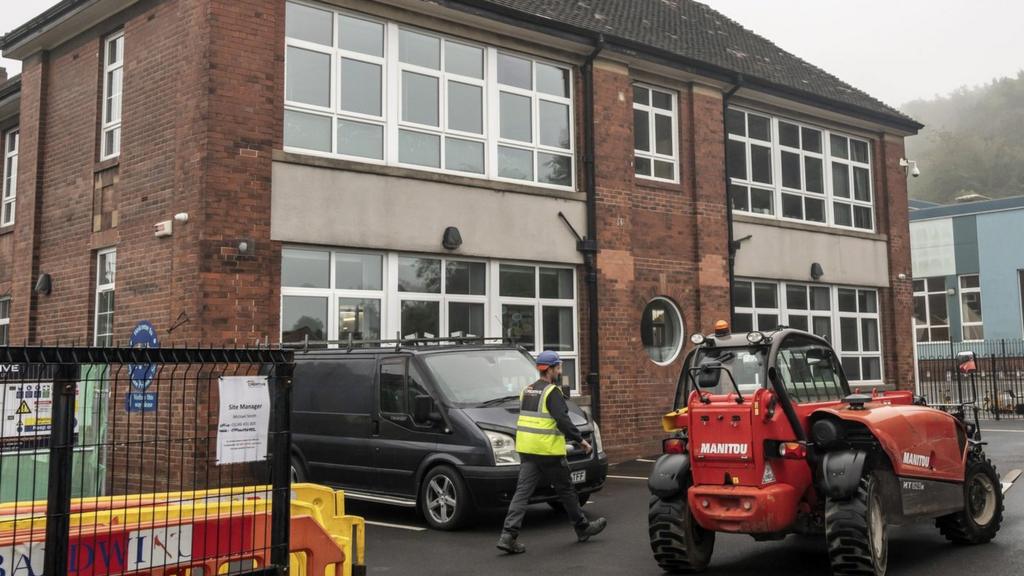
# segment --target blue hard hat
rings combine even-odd
[[[557,352],[550,350],[545,350],[538,355],[536,359],[536,364],[539,366],[556,366],[561,364],[561,360]]]

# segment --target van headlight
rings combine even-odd
[[[601,437],[600,430],[598,425],[595,421],[593,424],[594,432],[593,434],[595,443],[594,448],[597,453],[603,453],[603,445]]]
[[[496,466],[516,465],[520,464],[520,458],[515,448],[515,440],[513,436],[498,432],[484,430],[489,441]]]

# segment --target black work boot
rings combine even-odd
[[[516,537],[508,533],[502,533],[497,544],[497,548],[509,554],[520,554],[526,551],[526,546],[518,542]]]
[[[598,534],[604,530],[607,524],[606,518],[601,517],[589,522],[585,527],[577,528],[576,531],[579,542],[585,542],[591,537]]]

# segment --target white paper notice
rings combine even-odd
[[[219,420],[217,442],[217,465],[251,462],[263,460],[267,457],[270,409],[270,400],[267,376],[226,376],[219,379]]]

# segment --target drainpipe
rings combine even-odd
[[[722,113],[723,117],[723,138],[725,166],[725,196],[727,211],[728,257],[728,273],[729,295],[728,294],[730,326],[734,324],[735,318],[733,296],[733,291],[735,279],[735,265],[736,253],[739,248],[739,242],[734,240],[734,223],[733,206],[730,195],[731,180],[728,173],[729,159],[729,141],[727,121],[728,108],[730,99],[743,85],[743,75],[738,75],[734,85],[723,97]]]
[[[600,398],[598,316],[598,278],[596,257],[598,252],[597,233],[595,142],[595,128],[593,64],[595,60],[604,48],[604,37],[600,34],[596,40],[594,49],[589,55],[583,67],[584,95],[584,157],[586,184],[586,204],[587,236],[578,242],[577,249],[584,256],[587,292],[589,344],[589,369],[586,380],[590,388],[591,398],[591,416],[595,422],[600,422]]]

